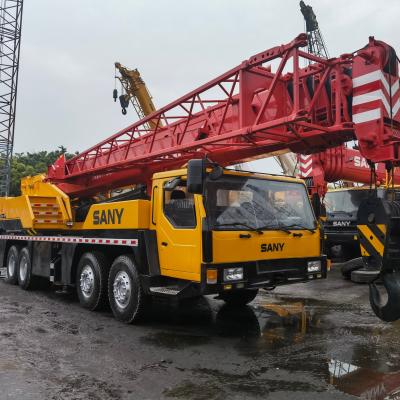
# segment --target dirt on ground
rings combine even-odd
[[[400,392],[400,346],[399,323],[386,324],[379,321],[371,311],[368,301],[368,287],[343,280],[339,272],[334,270],[326,281],[318,281],[279,288],[272,292],[261,291],[254,302],[245,307],[231,308],[210,297],[181,302],[155,300],[144,321],[136,325],[125,325],[114,320],[110,311],[92,312],[82,309],[73,294],[61,294],[52,289],[27,292],[0,281],[0,399],[32,400],[183,399],[206,400],[241,399],[396,399]]]

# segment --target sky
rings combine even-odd
[[[138,120],[131,107],[123,117],[118,103],[113,103],[112,94],[114,87],[114,62],[118,61],[131,68],[138,68],[152,95],[156,106],[161,107],[228,70],[254,54],[280,44],[288,42],[304,30],[304,23],[297,0],[167,0],[56,0],[25,1],[24,6],[14,152],[53,150],[63,144],[69,152],[82,151]],[[400,36],[397,28],[400,11],[400,0],[371,0],[305,0],[313,7],[330,54],[334,56],[359,49],[367,43],[369,35],[385,41],[396,49],[400,48]],[[268,172],[280,172],[275,161],[262,160],[251,164],[252,169]]]

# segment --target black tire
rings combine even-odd
[[[378,270],[374,270],[365,268],[361,268],[361,269],[356,270],[351,273],[351,281],[355,283],[363,284],[364,283],[370,283],[374,281],[378,278],[380,271]]]
[[[100,310],[106,306],[108,301],[107,292],[108,262],[104,254],[100,252],[87,252],[82,255],[79,262],[76,275],[76,288],[80,304],[84,307],[92,311]]]
[[[361,268],[364,267],[363,257],[359,257],[354,259],[353,259],[341,264],[341,270],[342,276],[346,279],[351,279],[351,276],[352,272]]]
[[[227,291],[223,292],[219,294],[219,298],[223,300],[226,304],[234,306],[242,306],[248,304],[254,300],[258,293],[258,289],[239,289],[241,290]]]
[[[20,287],[24,290],[30,290],[36,288],[37,283],[37,279],[33,276],[32,271],[32,267],[31,256],[28,247],[23,247],[19,253],[18,264],[18,283]]]
[[[18,282],[18,267],[19,251],[19,247],[12,245],[9,249],[7,254],[6,267],[6,275],[5,282],[16,285]]]
[[[139,273],[131,255],[123,255],[116,258],[111,266],[108,283],[109,303],[115,318],[121,322],[128,323],[137,322],[143,317],[145,310],[148,298],[144,292],[141,282]],[[122,290],[130,289],[128,294]]]

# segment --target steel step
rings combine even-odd
[[[0,279],[5,279],[6,275],[6,267],[1,267],[0,270]]]
[[[176,288],[177,287],[171,287],[165,286],[167,287],[150,287],[150,292],[156,294],[160,294],[165,295],[174,296],[178,295],[181,290]]]

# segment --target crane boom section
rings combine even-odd
[[[185,164],[189,159],[207,157],[223,166],[250,160],[261,155],[272,155],[276,152],[289,151],[300,153],[316,153],[355,138],[359,140],[361,153],[373,161],[389,160],[398,161],[396,150],[398,141],[394,132],[399,123],[398,110],[394,104],[389,114],[384,101],[378,97],[374,101],[373,110],[368,111],[370,88],[376,84],[383,86],[389,81],[394,88],[398,87],[398,75],[397,64],[388,74],[385,69],[390,57],[390,47],[371,38],[367,47],[355,54],[347,54],[328,60],[303,52],[300,48],[307,45],[307,34],[301,34],[290,43],[275,47],[255,55],[234,68],[71,159],[67,161],[62,158],[49,168],[48,179],[66,193],[72,195],[87,195],[119,185],[149,181],[153,173],[179,167]],[[301,57],[314,62],[306,68],[299,68]],[[262,64],[277,62],[279,67],[273,72]],[[381,158],[374,147],[374,143],[379,143],[385,151]],[[372,86],[371,75],[383,76]],[[148,126],[149,120],[157,121],[154,129]],[[355,103],[352,86],[357,87]],[[388,115],[392,116],[388,126]],[[367,80],[371,85],[365,87]]]

